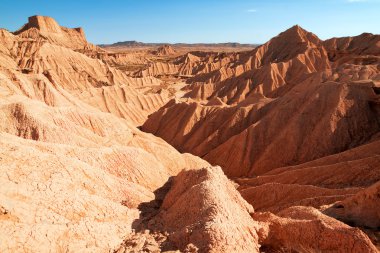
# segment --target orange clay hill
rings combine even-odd
[[[217,44],[205,47],[174,45],[123,47],[96,46],[87,41],[83,29],[62,27],[52,17],[34,16],[16,33],[0,28],[0,230],[0,252],[270,252],[379,252],[380,200],[380,36],[365,33],[356,37],[336,38],[324,41],[298,26],[294,26],[263,45],[241,51]]]

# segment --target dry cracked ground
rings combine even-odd
[[[290,28],[264,44],[253,48],[228,48],[218,45],[200,50],[189,47],[171,46],[133,48],[121,45],[100,47],[87,42],[83,29],[62,27],[51,17],[33,16],[17,31],[0,30],[0,252],[300,252],[379,252],[380,238],[380,36],[367,33],[355,37],[335,38],[324,41],[298,26]]]

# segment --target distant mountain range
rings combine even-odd
[[[217,43],[147,43],[135,41],[122,41],[124,42],[119,42],[111,44],[101,44],[97,46],[104,47],[116,47],[120,46],[127,47],[155,47],[159,46],[168,45],[182,47],[216,47],[214,46],[223,47],[237,47],[235,48],[244,47],[255,47],[259,45],[260,44],[243,44],[235,42]]]

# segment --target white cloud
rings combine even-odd
[[[248,9],[247,12],[253,13],[258,11],[255,9]]]

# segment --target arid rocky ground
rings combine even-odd
[[[298,26],[292,27],[262,45],[253,48],[224,45],[127,47],[122,45],[100,47],[87,42],[83,28],[63,28],[52,17],[34,16],[15,33],[0,28],[0,117],[0,252],[338,252],[378,252],[380,248],[380,35],[365,33],[356,37],[334,38],[324,41]]]

